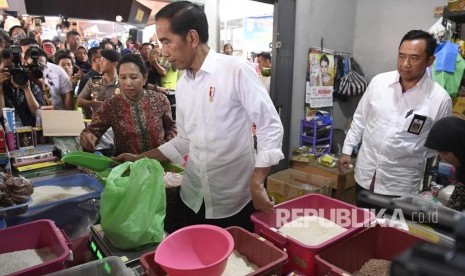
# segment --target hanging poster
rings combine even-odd
[[[328,107],[333,106],[333,90],[335,70],[334,61],[334,55],[323,53],[310,49],[308,57],[308,62],[306,78],[306,98],[305,102],[309,104],[311,108]]]

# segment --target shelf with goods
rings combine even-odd
[[[332,120],[328,123],[324,123],[320,120],[317,119],[309,121],[302,119],[301,121],[300,128],[299,147],[306,146],[311,147],[310,153],[319,156],[324,154],[328,154],[331,152],[332,134]]]
[[[449,20],[457,24],[461,24],[465,23],[465,10],[457,11],[450,11],[447,6],[445,6],[443,12],[443,25],[445,25],[446,20]]]

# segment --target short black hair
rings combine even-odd
[[[264,59],[272,61],[271,60],[271,54],[268,52],[262,52],[258,54],[257,53],[257,58],[259,57],[263,57]]]
[[[117,66],[117,70],[119,75],[120,66],[123,64],[128,63],[134,63],[140,70],[141,74],[145,77],[147,75],[147,71],[148,72],[144,62],[140,56],[135,54],[127,54],[122,57]]]
[[[94,56],[95,55],[97,54],[100,49],[101,51],[100,47],[93,47],[89,49],[87,53],[88,55],[88,61],[91,65],[92,64],[92,60]]]
[[[165,19],[169,20],[170,24],[170,31],[175,34],[185,37],[189,31],[194,30],[198,33],[201,43],[207,43],[209,38],[208,29],[208,22],[205,14],[202,8],[197,5],[192,3],[188,1],[179,1],[167,5],[160,10],[155,16],[155,21],[158,21],[160,19]]]
[[[430,34],[429,33],[422,30],[412,30],[405,34],[401,41],[399,45],[399,49],[401,48],[400,47],[404,41],[408,41],[421,39],[425,40],[426,44],[426,50],[427,56],[428,58],[434,55],[434,52],[437,45],[437,42],[435,38]]]
[[[8,32],[9,36],[11,37],[14,30],[18,28],[22,29],[25,33],[25,31],[24,28],[19,25],[15,25],[11,27]]]
[[[39,57],[42,56],[46,58],[48,58],[47,54],[40,48],[37,48]],[[32,47],[28,48],[24,54],[25,59],[29,58],[30,56],[31,51]]]
[[[111,44],[113,48],[113,50],[116,50],[116,47],[113,42],[107,39],[105,39],[101,41],[99,45],[100,49],[105,49],[105,45],[107,44]]]
[[[66,35],[66,36],[67,41],[71,36],[75,35],[80,36],[79,32],[78,32],[74,30],[71,30],[67,32]]]
[[[24,46],[35,45],[39,46],[39,44],[35,39],[31,38],[25,38],[21,40],[20,39],[19,44],[20,46]]]
[[[73,64],[74,64],[73,60],[70,54],[70,50],[66,49],[61,49],[56,52],[54,56],[54,63],[57,64],[58,64],[61,59],[67,58],[71,60]]]

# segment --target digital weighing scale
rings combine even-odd
[[[100,259],[110,256],[117,256],[121,258],[127,267],[134,268],[140,265],[139,260],[140,256],[148,252],[154,251],[157,248],[158,244],[151,246],[144,247],[142,250],[134,251],[136,250],[125,250],[119,249],[113,246],[109,240],[105,237],[104,233],[100,224],[90,226],[91,232],[90,239],[88,245],[89,249],[95,258]]]

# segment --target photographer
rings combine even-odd
[[[55,110],[73,110],[73,93],[71,80],[63,68],[46,60],[47,56],[43,50],[30,44],[26,45],[23,45],[27,43],[20,43],[24,51],[25,49],[24,57],[25,63],[29,64],[29,66],[35,62],[34,59],[37,58],[38,62],[43,68],[44,85],[40,88],[45,88],[44,93],[48,88],[50,89],[51,101]],[[42,82],[42,77],[37,81]],[[35,57],[36,53],[38,57]]]
[[[16,122],[17,126],[23,125],[24,126],[35,126],[36,120],[35,116],[37,111],[43,104],[43,100],[41,91],[37,85],[29,81],[22,85],[16,83],[11,76],[10,72],[14,65],[12,61],[11,53],[9,49],[5,49],[1,51],[0,74],[0,108],[7,107],[15,108]]]

